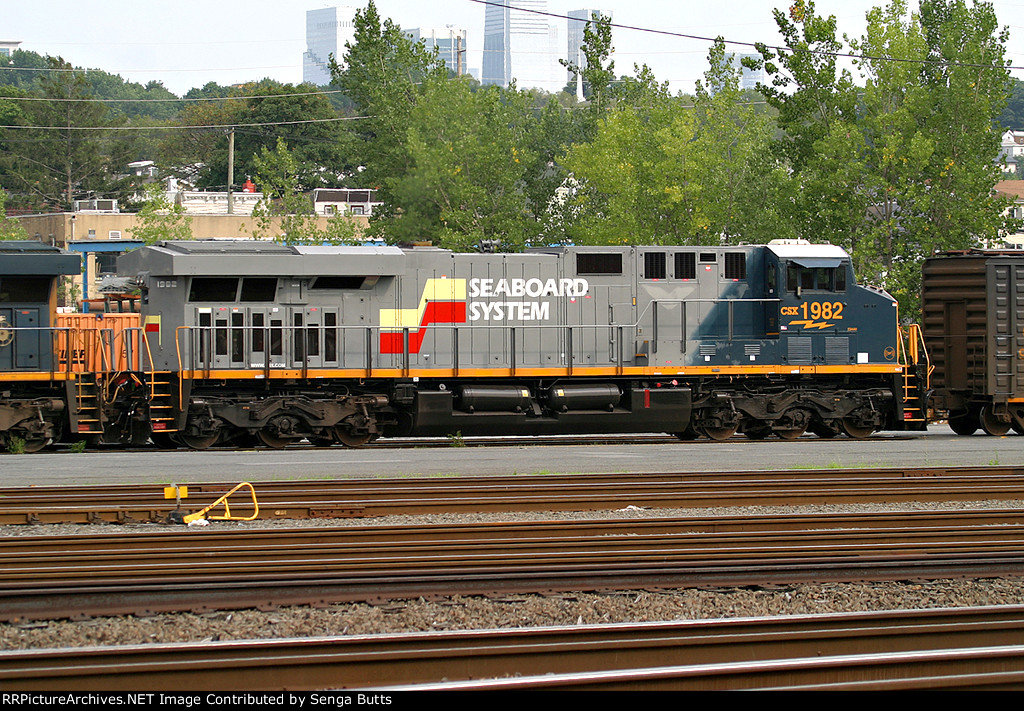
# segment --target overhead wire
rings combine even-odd
[[[943,66],[978,68],[992,68],[990,64],[970,63],[941,60],[900,58],[881,55],[859,55],[851,53],[808,49],[769,45],[765,43],[749,42],[721,38],[725,44],[756,48],[762,46],[777,52],[786,51],[844,58],[924,64],[935,64]],[[709,42],[715,42],[720,39],[678,32],[676,31],[641,27],[608,21],[609,26],[615,28]],[[474,3],[560,19],[584,22],[584,20],[554,13],[512,5],[494,0],[468,0]],[[1024,69],[1024,66],[1004,65],[1005,69]]]
[[[674,31],[623,24],[609,20],[608,25],[614,28],[709,42],[715,42],[721,39],[725,44],[752,47],[762,46],[775,51],[803,52],[843,58],[934,64],[956,67],[991,68],[993,65],[937,60],[899,58],[787,47],[701,36]],[[60,103],[169,103],[227,101],[242,101],[250,99],[266,99],[338,94],[344,94],[342,89],[326,89],[312,92],[217,97],[124,99],[23,97],[7,96],[0,98],[17,101],[34,101]],[[151,130],[190,130],[274,126],[356,120],[371,118],[367,116],[358,116],[279,122],[187,126],[99,127],[37,126],[0,125],[0,129],[77,130],[113,131],[124,130],[146,131]],[[583,22],[584,20],[550,12],[512,5],[494,0],[470,0],[470,2],[569,21]],[[101,71],[76,68],[28,68],[0,66],[0,70],[23,71],[78,72]],[[1005,69],[1024,69],[1024,66],[1004,65]]]

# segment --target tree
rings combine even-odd
[[[168,199],[161,183],[149,183],[144,188],[146,198],[136,217],[136,226],[129,229],[134,239],[143,241],[148,246],[164,240],[191,240],[194,236],[191,223],[191,217],[186,216],[184,209],[180,204],[171,204]]]
[[[583,57],[579,63],[573,61],[573,58],[559,60],[560,64],[568,69],[574,77],[583,77],[583,96],[590,100],[591,106],[597,114],[604,109],[608,99],[608,95],[614,75],[614,61],[610,61],[610,55],[614,51],[611,45],[612,33],[610,18],[595,11],[592,18],[587,20],[584,26],[584,40],[581,50]]]
[[[355,225],[346,216],[336,215],[329,220],[327,229],[320,229],[309,198],[302,192],[300,163],[283,139],[279,139],[274,150],[263,148],[253,161],[259,184],[264,197],[253,210],[253,217],[257,226],[252,235],[257,238],[270,238],[286,244],[310,244],[343,243],[352,241],[356,235]]]
[[[215,126],[220,127],[177,132],[163,141],[161,148],[161,160],[203,188],[226,189],[229,153],[228,127],[235,126],[234,175],[255,175],[254,157],[263,149],[274,150],[279,137],[287,140],[297,163],[297,174],[303,189],[339,185],[346,167],[341,144],[338,117],[330,102],[312,86],[283,84],[269,79],[228,90],[224,101],[197,101],[188,105],[180,114],[180,123],[185,126]],[[216,98],[223,93],[217,86],[209,84],[191,98]],[[251,124],[289,124],[293,125],[271,125],[255,126]],[[189,166],[200,166],[191,172]]]
[[[813,3],[797,0],[787,16],[776,10],[776,21],[792,51],[773,52],[761,46],[762,64],[773,79],[771,87],[758,86],[779,113],[779,154],[788,160],[795,183],[787,206],[796,235],[843,245],[852,253],[859,274],[893,292],[906,314],[916,312],[921,260],[935,249],[960,249],[975,246],[1014,226],[1002,213],[1006,202],[994,195],[1000,134],[996,120],[1005,105],[1010,86],[1003,57],[1007,32],[999,30],[990,4],[962,0],[923,0],[920,14],[908,16],[906,0],[893,0],[887,7],[870,10],[865,37],[849,41],[865,85],[857,90],[848,72],[835,71],[835,54],[843,48],[835,37],[835,19],[816,17]]]
[[[740,102],[739,76],[719,39],[709,53],[709,69],[691,105],[681,97],[672,97],[645,72],[640,72],[640,81],[625,84],[623,97],[599,124],[594,141],[570,147],[564,162],[577,184],[563,208],[569,215],[563,220],[568,238],[579,244],[719,244],[725,241],[766,239],[786,235],[780,216],[773,209],[773,197],[787,181],[785,170],[772,158],[769,150],[771,133],[767,117]]]
[[[826,136],[837,125],[851,123],[856,116],[857,100],[856,89],[849,71],[837,69],[837,55],[845,49],[836,36],[836,20],[834,16],[826,18],[814,15],[814,3],[809,0],[795,0],[787,15],[776,8],[773,13],[786,48],[774,51],[762,43],[756,45],[762,59],[745,58],[742,64],[754,69],[763,68],[771,81],[770,85],[759,83],[757,89],[778,113],[777,122],[783,134],[777,146],[796,171],[802,170],[805,163],[814,158],[816,142]]]
[[[521,250],[537,232],[537,219],[525,189],[526,173],[537,165],[529,144],[537,123],[527,109],[528,94],[491,86],[474,92],[467,81],[434,77],[427,79],[421,96],[410,114],[406,142],[410,167],[404,174],[387,182],[402,212],[386,218],[381,224],[391,240],[399,241],[429,238],[441,246],[463,251],[472,249],[485,240],[500,242],[502,250]]]
[[[0,187],[0,240],[24,240],[28,239],[28,234],[22,225],[16,220],[7,217],[5,205],[7,197],[6,192]]]
[[[343,64],[331,57],[330,62],[333,83],[341,87],[354,104],[360,119],[345,123],[347,131],[342,147],[358,171],[352,171],[352,181],[359,181],[354,187],[370,187],[378,189],[378,196],[383,203],[372,219],[379,235],[379,223],[395,216],[400,206],[393,192],[393,185],[404,179],[412,164],[407,144],[410,115],[420,98],[425,85],[448,77],[447,69],[436,53],[428,52],[421,43],[415,43],[390,19],[382,21],[372,0],[363,11],[356,11],[354,42],[347,45]]]
[[[106,109],[102,104],[88,101],[92,97],[86,77],[59,58],[48,58],[53,73],[38,79],[39,96],[51,100],[26,102],[19,108],[25,129],[9,129],[7,149],[0,158],[0,169],[7,189],[21,194],[23,202],[29,202],[37,206],[63,206],[69,209],[73,200],[98,194],[107,195],[123,190],[129,181],[115,178],[111,149],[103,147],[104,127],[109,126]]]

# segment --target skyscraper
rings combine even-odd
[[[416,28],[408,31],[408,35],[415,42],[422,40],[427,49],[437,48],[439,56],[445,63],[448,69],[453,72],[457,72],[460,67],[458,53],[462,51],[462,74],[468,74],[465,60],[467,47],[467,31],[449,26],[445,28]]]
[[[603,16],[611,19],[611,13],[596,9],[581,9],[568,12],[567,29],[567,50],[566,59],[582,68],[586,68],[586,60],[580,51],[584,43],[584,30],[588,23],[593,22],[594,18]],[[574,78],[573,73],[569,72],[568,77],[571,82]]]
[[[564,75],[557,61],[558,27],[550,24],[545,16],[521,10],[547,12],[547,0],[507,0],[506,6],[486,5],[485,20],[482,83],[507,87],[514,78],[520,88],[536,87],[551,92],[559,92],[565,83]]]
[[[332,54],[339,65],[344,65],[345,42],[353,42],[355,33],[354,20],[357,8],[347,7],[335,7],[306,11],[306,39],[307,49],[303,56],[303,81],[320,86],[330,84],[329,58]]]
[[[741,66],[742,73],[740,83],[740,89],[755,89],[758,83],[765,83],[765,73],[762,64],[762,68],[754,70]],[[738,59],[749,58],[757,60],[762,60],[761,54],[740,54]]]

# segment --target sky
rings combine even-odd
[[[296,84],[302,81],[302,55],[305,49],[305,11],[333,6],[365,6],[365,1],[247,0],[240,2],[181,0],[160,3],[135,0],[98,0],[84,5],[78,0],[0,0],[0,41],[22,41],[21,49],[62,57],[76,66],[100,69],[140,83],[156,80],[178,95],[211,82],[227,85],[269,78]],[[585,7],[609,11],[617,24],[728,40],[727,51],[754,52],[743,43],[764,42],[770,45],[782,42],[772,16],[773,7],[787,8],[791,1],[753,0],[603,0],[590,2],[548,0],[548,12],[559,14]],[[668,81],[672,91],[691,92],[707,66],[708,41],[616,28],[613,39],[616,74],[633,75],[633,64],[648,64],[658,81]],[[485,5],[469,0],[375,0],[379,13],[406,28],[455,26],[468,30],[468,67],[480,68]],[[866,11],[886,0],[817,0],[817,13],[836,16],[840,32],[859,37],[864,30]],[[1000,2],[993,2],[999,22],[1010,29],[1007,57],[1015,67],[1024,67],[1024,0]],[[1024,68],[1010,70],[1013,75],[1024,80]]]

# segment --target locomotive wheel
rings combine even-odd
[[[775,432],[782,440],[793,441],[798,439],[806,432],[807,428],[806,426],[799,426],[786,429],[775,430]]]
[[[1002,422],[992,414],[990,406],[983,407],[979,416],[979,420],[982,428],[988,435],[997,436],[1005,436],[1009,431],[1011,426],[1009,422]]]
[[[1015,433],[1020,434],[1024,434],[1024,427],[1015,420],[1011,424],[1011,428]]]
[[[178,435],[178,439],[186,446],[195,450],[204,450],[213,446],[218,440],[220,435],[217,433],[209,436]]]
[[[733,425],[714,428],[703,427],[703,432],[711,439],[717,441],[724,441],[730,439],[737,431],[737,426]]]
[[[852,420],[848,418],[844,418],[842,421],[842,427],[848,436],[855,439],[864,439],[870,436],[874,431],[874,426],[859,426]]]
[[[334,429],[339,442],[345,446],[354,448],[362,446],[368,443],[372,437],[369,433],[363,434],[355,434],[343,427],[339,426]]]
[[[971,417],[969,413],[964,412],[953,416],[949,416],[948,423],[950,427],[956,435],[967,436],[972,435],[978,428],[978,422],[976,418]]]
[[[279,449],[286,447],[289,444],[295,440],[292,438],[282,437],[267,430],[259,430],[257,433],[259,440],[269,447]]]
[[[34,453],[38,452],[47,446],[52,441],[50,438],[42,437],[35,438],[25,438],[23,448],[24,453]]]

